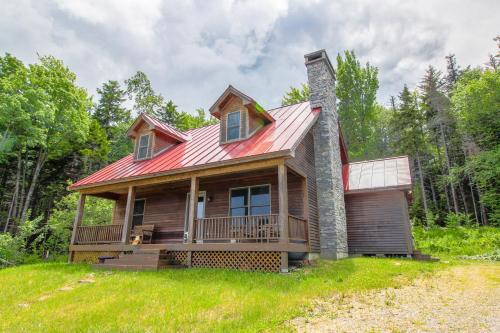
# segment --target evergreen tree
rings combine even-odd
[[[130,110],[127,110],[123,105],[126,99],[125,96],[125,91],[121,89],[119,82],[114,80],[109,80],[103,84],[102,88],[98,88],[97,92],[99,96],[99,100],[97,104],[94,108],[93,116],[107,133],[109,140],[111,137],[111,133],[110,129],[120,123],[126,122],[130,122]]]
[[[423,112],[418,106],[417,96],[416,92],[411,93],[406,84],[399,96],[399,104],[391,119],[391,133],[399,139],[393,142],[394,149],[401,154],[409,154],[415,163],[420,185],[420,191],[424,212],[424,216],[426,219],[429,213],[426,194],[425,177],[423,165],[423,157],[426,152],[426,138],[423,130],[425,119]]]
[[[86,165],[85,170],[90,171],[104,165],[108,162],[113,162],[125,156],[131,152],[133,147],[131,142],[126,136],[126,132],[131,123],[131,112],[123,105],[126,99],[126,92],[121,87],[118,81],[110,80],[103,84],[102,88],[98,88],[99,102],[94,106],[93,117],[98,123],[92,125],[96,131],[91,137],[91,141],[87,150],[81,151],[88,157],[84,159]],[[97,159],[92,158],[92,154],[96,157],[103,154],[103,149],[96,155],[90,151],[95,148],[96,145],[103,148],[107,151],[106,156],[98,162]],[[103,130],[107,139],[107,145],[104,144],[100,135],[101,128]]]
[[[446,84],[446,89],[449,96],[450,94],[458,80],[460,75],[460,69],[456,62],[456,58],[454,54],[449,54],[449,55],[444,58],[446,58],[447,66],[447,74],[445,78]]]
[[[163,122],[168,123],[174,125],[178,125],[178,121],[179,113],[177,110],[178,106],[174,104],[172,100],[167,101],[169,102],[163,104],[162,107],[157,110],[153,115],[158,119]]]
[[[449,145],[450,128],[453,126],[453,119],[450,113],[450,102],[443,90],[445,86],[445,82],[442,78],[442,73],[434,68],[433,66],[429,66],[425,73],[423,78],[419,86],[421,93],[421,106],[425,113],[428,128],[431,133],[431,139],[437,143],[437,151],[443,151],[445,165],[443,174],[449,176],[453,163]],[[446,200],[449,201],[447,191],[448,185],[451,193],[452,202],[455,213],[459,213],[458,198],[454,187],[446,177],[444,181]]]

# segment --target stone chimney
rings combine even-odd
[[[339,259],[348,256],[347,235],[341,161],[339,135],[338,116],[336,109],[335,80],[335,72],[325,50],[320,50],[315,52],[305,55],[305,64],[307,69],[311,108],[321,108],[319,118],[313,129],[315,148],[315,159],[320,231],[321,257],[329,259]]]

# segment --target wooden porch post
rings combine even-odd
[[[288,199],[287,176],[287,166],[281,163],[278,167],[278,181],[279,203],[279,215],[280,237],[280,243],[289,243],[288,224]],[[286,251],[281,253],[281,272],[288,272],[288,254]]]
[[[128,244],[130,241],[130,234],[132,226],[133,216],[134,203],[135,199],[136,189],[134,186],[130,186],[128,189],[127,201],[126,206],[125,215],[122,233],[122,237],[121,242],[124,244]]]
[[[189,208],[188,213],[188,232],[187,243],[193,243],[194,235],[194,222],[197,216],[197,210],[199,190],[199,178],[195,176],[191,177]],[[191,266],[192,251],[188,251],[187,262],[188,260],[188,266]]]
[[[80,194],[79,199],[77,205],[76,215],[74,221],[71,240],[70,244],[73,245],[75,244],[77,231],[78,227],[81,225],[83,217],[86,198],[86,194]],[[69,262],[73,261],[72,260],[73,255],[72,251],[69,255]]]
[[[309,207],[308,186],[308,181],[307,177],[303,177],[302,180],[302,185],[303,205],[303,218],[307,220],[306,227],[306,231],[305,229],[306,234],[305,237],[307,241],[308,248],[310,249],[309,230]]]

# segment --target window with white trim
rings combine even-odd
[[[144,159],[148,157],[149,145],[150,138],[150,134],[146,134],[140,136],[137,149],[137,159]]]
[[[240,111],[236,111],[227,114],[227,128],[226,139],[227,141],[239,139],[241,135],[240,131],[241,121],[241,115]]]

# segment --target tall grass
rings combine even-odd
[[[492,254],[500,250],[500,228],[494,227],[467,227],[460,226],[456,227],[446,227],[448,228],[435,227],[427,229],[423,227],[414,227],[413,230],[414,239],[416,248],[425,253],[442,255],[463,256],[463,255],[470,256]]]

